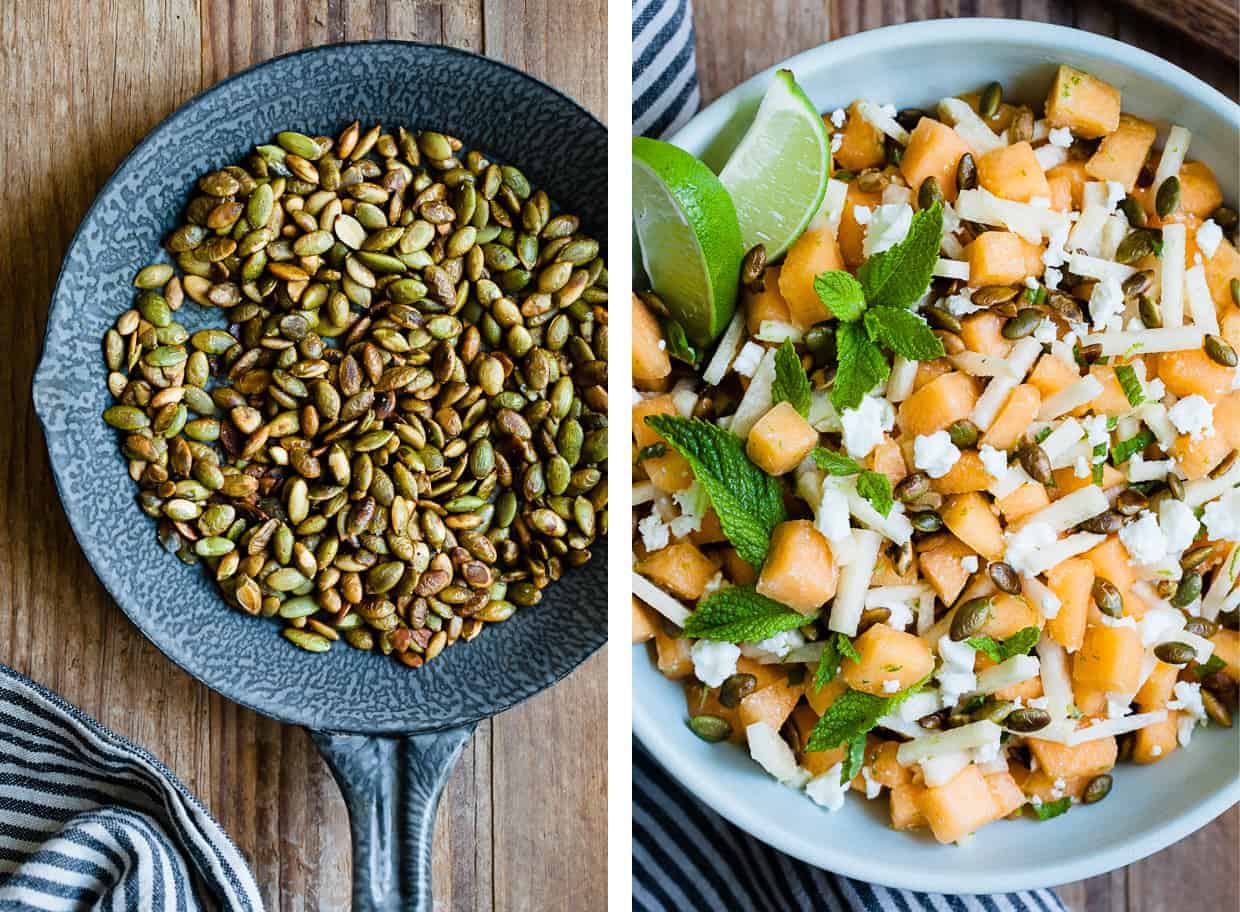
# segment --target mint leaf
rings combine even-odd
[[[837,633],[825,640],[823,653],[820,658],[813,683],[813,689],[815,693],[819,692],[825,684],[833,680],[843,656],[858,662],[860,658],[848,636],[841,633]]]
[[[1071,796],[1065,796],[1053,802],[1044,802],[1039,805],[1030,804],[1029,806],[1040,821],[1045,821],[1061,815],[1067,812],[1070,808],[1072,804],[1072,800]]]
[[[1116,444],[1112,451],[1112,463],[1117,466],[1125,462],[1135,453],[1142,451],[1153,442],[1155,438],[1149,430],[1143,430],[1133,437]]]
[[[836,633],[836,645],[840,655],[856,662],[860,662],[860,655],[856,650],[851,639],[846,634],[840,633]]]
[[[811,752],[821,752],[841,746],[870,731],[882,717],[889,714],[907,698],[921,689],[927,679],[923,679],[905,690],[890,697],[881,697],[854,690],[847,690],[830,705],[812,730],[805,749]]]
[[[1117,379],[1130,404],[1135,407],[1141,404],[1144,400],[1144,392],[1140,381],[1132,365],[1119,365],[1114,369]]]
[[[865,307],[865,295],[863,287],[850,273],[840,270],[823,272],[814,278],[814,290],[831,315],[843,322],[853,322],[859,319]]]
[[[1016,655],[1024,655],[1034,648],[1040,637],[1041,630],[1034,625],[1020,630],[1005,640],[997,640],[989,636],[972,637],[967,640],[968,644],[976,650],[983,652],[995,662],[1000,663]]]
[[[886,517],[890,514],[893,505],[893,495],[892,488],[889,478],[884,474],[868,470],[861,473],[857,482],[857,493],[868,501],[881,516]]]
[[[929,285],[934,267],[939,255],[942,237],[942,206],[936,201],[932,206],[914,214],[909,232],[903,241],[886,251],[874,254],[859,267],[858,277],[869,305],[908,308],[922,297]]]
[[[926,361],[941,357],[945,354],[942,343],[922,317],[905,309],[887,306],[869,308],[864,315],[865,326],[870,339],[886,346],[897,354],[914,361]]]
[[[776,601],[759,594],[752,586],[739,587],[733,586],[716,591],[701,601],[685,623],[683,635],[688,637],[736,643],[761,641],[778,633],[797,628],[814,620],[818,615],[805,616]]]
[[[852,459],[844,455],[823,447],[817,447],[812,451],[811,455],[818,467],[834,476],[847,476],[858,474],[863,471],[863,467]]]
[[[856,776],[864,762],[866,738],[863,734],[852,739],[848,744],[848,750],[844,759],[841,771],[841,784],[847,784]]]
[[[868,336],[865,328],[858,323],[844,323],[836,330],[838,366],[837,374],[831,394],[831,401],[838,411],[848,408],[856,408],[866,394],[888,378],[890,367],[883,353]]]
[[[1205,664],[1195,664],[1191,669],[1194,674],[1199,680],[1221,671],[1226,667],[1226,663],[1217,655],[1212,654]]]
[[[668,449],[666,444],[660,442],[656,442],[640,449],[637,454],[636,461],[640,462],[647,459],[659,458],[667,454]]]
[[[782,401],[788,401],[802,417],[808,417],[811,401],[811,391],[808,377],[790,339],[785,339],[776,351],[775,358],[775,377],[772,387],[772,405],[777,404]]]
[[[740,557],[755,568],[760,568],[769,548],[771,534],[776,526],[786,518],[781,485],[778,480],[766,474],[748,459],[739,438],[722,428],[700,419],[688,419],[676,416],[646,416],[646,423],[662,436],[667,444],[687,459],[695,477],[707,495],[719,518],[723,532],[736,549]]]

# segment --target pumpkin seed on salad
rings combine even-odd
[[[648,139],[635,146],[635,212],[651,287],[633,296],[633,642],[650,644],[659,671],[684,685],[688,728],[721,750],[745,748],[761,770],[832,811],[846,799],[888,801],[891,825],[952,843],[1003,817],[1047,820],[1125,789],[1117,760],[1149,765],[1190,744],[1199,726],[1231,726],[1240,674],[1240,271],[1235,212],[1206,163],[1191,158],[1192,133],[1125,113],[1119,88],[1064,64],[1035,105],[991,83],[921,110],[863,98],[806,122],[804,94],[783,70],[720,177],[683,163],[688,154]]]

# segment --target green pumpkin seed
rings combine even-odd
[[[1013,710],[1005,716],[1002,723],[1004,727],[1014,732],[1025,734],[1036,732],[1048,726],[1052,720],[1050,714],[1046,710],[1032,707],[1021,707]]]
[[[1207,334],[1204,341],[1204,350],[1211,360],[1226,367],[1233,368],[1237,366],[1237,356],[1235,350],[1224,339],[1217,335]]]
[[[1201,573],[1195,570],[1190,570],[1183,574],[1170,601],[1177,607],[1186,608],[1200,597],[1203,585]]]
[[[991,118],[996,114],[1000,106],[1002,98],[1002,86],[997,82],[990,82],[983,90],[978,101],[978,113],[983,118]]]
[[[1111,790],[1113,782],[1112,776],[1108,774],[1101,774],[1091,779],[1082,792],[1082,803],[1087,805],[1099,802],[1108,796]]]
[[[719,701],[723,706],[734,709],[739,706],[742,700],[756,689],[757,679],[753,674],[739,673],[728,676],[720,686]]]
[[[1173,665],[1185,665],[1197,657],[1195,647],[1182,642],[1163,642],[1154,647],[1154,654],[1160,661]]]
[[[950,638],[954,641],[962,641],[976,634],[986,622],[989,617],[992,603],[990,597],[982,597],[969,600],[959,607],[953,616],[949,632]]]
[[[1100,612],[1109,617],[1118,618],[1123,617],[1123,600],[1117,588],[1108,580],[1102,577],[1096,577],[1091,590],[1093,600]]]
[[[292,643],[305,651],[315,653],[323,653],[329,651],[331,647],[331,641],[322,635],[308,631],[290,627],[287,627],[280,631],[282,635]]]
[[[1178,208],[1181,194],[1181,184],[1178,176],[1172,175],[1165,179],[1162,184],[1158,187],[1155,199],[1155,210],[1160,218],[1166,219]]]
[[[162,288],[174,275],[173,267],[168,264],[152,264],[145,267],[138,272],[133,282],[134,286],[140,289],[155,289]]]
[[[731,737],[733,731],[732,726],[728,721],[718,716],[706,714],[702,714],[691,717],[688,723],[690,730],[698,737],[704,741],[711,743],[716,743],[724,741]]]

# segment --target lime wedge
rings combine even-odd
[[[768,262],[777,259],[806,228],[822,205],[830,173],[830,140],[824,122],[789,70],[778,70],[762,101],[754,120],[720,173],[720,179],[730,194],[737,211],[746,251],[758,242],[765,245]]]
[[[633,139],[633,219],[642,254],[642,265],[653,287],[692,342],[705,347],[723,331],[734,314],[741,261],[744,252],[736,211],[725,188],[707,166],[686,151],[667,143],[641,137]]]

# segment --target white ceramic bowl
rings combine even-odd
[[[803,795],[773,781],[738,747],[703,743],[686,729],[683,688],[659,675],[644,647],[633,649],[634,732],[664,767],[704,802],[743,829],[780,850],[831,871],[883,885],[950,893],[1001,892],[1060,884],[1108,872],[1157,851],[1196,830],[1240,800],[1240,729],[1199,731],[1191,745],[1153,766],[1120,765],[1111,795],[1101,805],[1077,808],[1052,822],[1002,821],[986,827],[963,847],[937,845],[928,836],[897,832],[887,826],[887,801],[849,800],[841,811],[829,815]],[[1229,203],[1238,201],[1240,106],[1167,61],[1118,41],[1067,28],[1016,20],[959,19],[906,24],[862,33],[800,54],[786,62],[820,111],[829,111],[860,96],[905,106],[931,107],[940,98],[1001,80],[1006,95],[1031,102],[1043,100],[1056,65],[1062,61],[1090,72],[1123,89],[1123,109],[1165,126],[1173,121],[1193,131],[1190,157],[1207,161],[1219,179]],[[750,121],[774,67],[728,93],[694,118],[673,140],[718,170]]]

